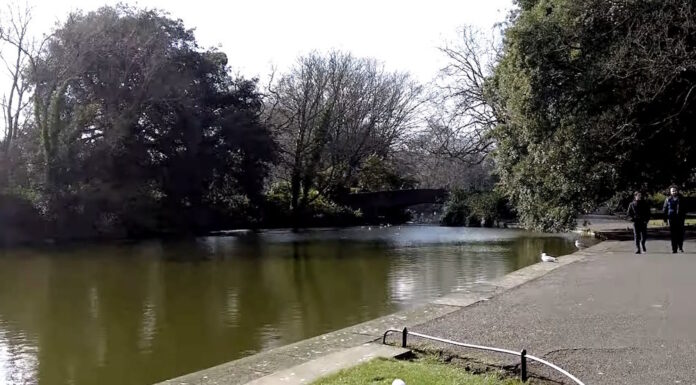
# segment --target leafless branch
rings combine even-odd
[[[451,157],[468,164],[480,164],[495,145],[489,133],[493,127],[500,123],[500,117],[487,94],[486,83],[500,55],[498,45],[493,38],[485,39],[481,33],[471,27],[462,27],[459,40],[454,43],[446,45],[439,50],[448,60],[448,64],[442,69],[436,85],[436,93],[433,98],[431,115],[428,119],[426,134],[429,150],[433,155]]]
[[[27,109],[31,101],[30,86],[26,78],[29,63],[33,63],[37,41],[29,36],[29,28],[32,18],[31,9],[28,5],[8,4],[2,23],[8,26],[0,31],[0,44],[5,45],[6,49],[0,52],[0,56],[10,79],[9,89],[5,90],[2,105],[3,110],[4,136],[2,140],[2,151],[6,156],[11,149],[13,141],[17,136],[21,128],[25,126],[24,122],[27,118]]]
[[[328,194],[335,186],[351,184],[357,171],[367,157],[375,154],[385,158],[391,155],[395,146],[412,126],[422,103],[419,98],[422,88],[407,75],[387,72],[382,65],[373,60],[357,58],[341,52],[332,52],[327,55],[313,53],[300,59],[291,71],[270,84],[266,102],[268,106],[266,120],[271,127],[281,148],[281,157],[295,197],[302,192],[305,205],[312,200],[307,195],[309,188],[314,188],[321,194]]]

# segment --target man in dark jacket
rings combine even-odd
[[[682,252],[684,252],[683,248],[684,234],[684,226],[686,215],[686,205],[683,198],[679,193],[678,188],[674,186],[670,188],[670,196],[665,201],[663,208],[664,218],[665,222],[669,222],[671,241],[673,253],[677,253],[677,249]]]
[[[629,205],[627,215],[630,217],[634,224],[634,237],[637,249],[636,254],[641,254],[641,245],[643,251],[646,251],[645,242],[646,244],[647,229],[647,225],[650,219],[651,214],[649,205],[646,201],[642,200],[642,196],[640,192],[636,191],[634,194],[634,200]]]

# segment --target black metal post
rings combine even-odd
[[[402,347],[406,349],[407,343],[408,329],[406,328],[404,328],[402,334]]]
[[[527,360],[526,356],[527,354],[526,350],[522,350],[521,355],[520,353],[521,365],[521,381],[525,383],[528,379],[527,370]]]

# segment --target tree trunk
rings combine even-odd
[[[297,229],[299,227],[300,213],[299,203],[300,199],[301,181],[301,177],[299,165],[296,163],[293,169],[291,179],[291,217],[293,229]]]

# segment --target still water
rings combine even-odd
[[[103,384],[149,384],[385,315],[507,273],[536,262],[542,250],[557,256],[573,252],[573,238],[521,232],[514,230],[447,228],[434,226],[407,226],[401,227],[309,231],[300,233],[269,231],[176,241],[153,241],[131,244],[89,245],[54,248],[0,251],[0,384]]]

